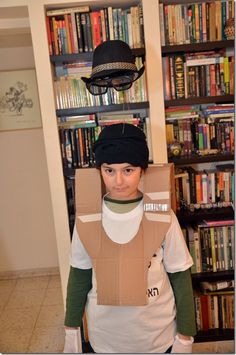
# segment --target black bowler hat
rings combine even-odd
[[[126,42],[119,40],[109,40],[104,42],[103,42],[95,48],[93,56],[92,73],[90,78],[82,77],[81,79],[86,83],[90,83],[97,79],[108,77],[120,76],[125,75],[133,75],[133,81],[137,80],[144,72],[144,66],[138,70],[135,62],[135,58],[132,53],[132,50]]]

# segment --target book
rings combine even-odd
[[[78,39],[77,26],[76,20],[75,13],[72,12],[70,15],[71,32],[72,36],[72,41],[73,53],[79,53]]]
[[[84,39],[82,34],[81,19],[80,13],[75,13],[75,21],[77,33],[78,49],[79,53],[82,53],[84,50]]]
[[[233,225],[234,225],[234,221],[233,219],[227,220],[207,220],[203,219],[203,221],[204,225],[209,226],[214,226],[212,227],[218,226]]]
[[[86,16],[90,14],[88,13],[84,12],[79,14],[80,18],[80,22],[81,32],[83,40],[83,50],[84,52],[88,52],[89,50],[89,43],[87,23],[87,22],[88,17]]]
[[[209,313],[208,300],[208,296],[206,295],[200,295],[201,310],[202,320],[202,330],[207,331],[209,328]]]
[[[217,250],[217,245],[215,243],[215,231],[214,227],[210,227],[210,242],[211,250],[212,260],[212,264],[213,270],[211,271],[216,272],[217,270],[217,262],[216,257],[217,259],[217,253],[216,248]]]
[[[175,56],[174,57],[174,66],[175,84],[176,98],[184,98],[185,96],[185,89],[184,70],[184,57],[181,55],[177,55]]]
[[[113,9],[110,5],[107,9],[108,11],[108,18],[109,34],[109,40],[113,40],[115,39],[114,36],[114,31],[113,16]]]
[[[196,202],[200,204],[203,202],[202,187],[202,180],[201,176],[202,174],[198,172],[197,173],[195,176],[195,180],[196,192]]]
[[[106,33],[105,15],[105,13],[104,9],[101,9],[100,12],[101,29],[101,34],[102,42],[105,42],[107,38]]]
[[[194,240],[194,230],[192,226],[190,225],[188,225],[186,226],[187,230],[187,238],[189,251],[191,256],[193,260],[193,265],[191,267],[191,273],[197,273],[197,257],[195,249]]]
[[[100,44],[102,40],[101,33],[102,33],[101,28],[101,16],[100,11],[94,11],[90,13],[91,19],[91,24],[93,43],[93,47],[94,49]]]
[[[191,166],[187,166],[186,169],[187,170],[189,175],[190,193],[190,200],[192,204],[195,204],[197,202],[196,189],[196,177],[197,171],[193,168]]]
[[[54,16],[68,14],[74,12],[74,13],[81,12],[88,12],[89,10],[89,6],[85,6],[87,5],[83,6],[79,6],[75,7],[57,9],[47,10],[46,13],[47,16]]]
[[[194,295],[194,303],[195,311],[196,323],[197,331],[201,330],[202,328],[202,314],[201,307],[200,296],[196,295]]]

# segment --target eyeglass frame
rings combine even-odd
[[[129,77],[130,76],[124,76],[128,79],[126,84],[120,85],[115,85],[111,82],[118,78],[119,77],[115,77],[106,79],[97,79],[93,81],[89,82],[86,83],[86,87],[91,94],[96,96],[97,95],[101,95],[107,93],[108,89],[109,88],[113,88],[117,91],[122,91],[130,89],[134,80]],[[91,91],[91,86],[92,86],[102,89],[103,87],[104,91],[101,93],[96,93]],[[98,82],[103,82],[103,84],[102,85]],[[104,81],[106,81],[106,84],[104,84]]]
[[[115,76],[100,78],[95,78],[94,80],[86,82],[86,87],[90,93],[91,94],[95,96],[100,95],[107,93],[108,89],[109,88],[113,88],[117,91],[124,91],[130,89],[134,81],[135,81],[142,75],[144,70],[144,65],[141,69],[141,75],[140,73],[132,72],[131,74]],[[114,86],[111,81],[120,77],[125,77],[131,81],[126,84],[122,85],[116,85]],[[105,91],[101,93],[97,93],[91,92],[91,86],[94,86],[101,89],[102,88],[106,89],[105,90]],[[107,81],[107,85],[99,85],[99,81]],[[135,78],[133,78],[135,73],[138,76]],[[118,88],[119,86],[120,88],[120,89]],[[127,86],[128,84],[128,88]]]

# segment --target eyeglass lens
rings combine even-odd
[[[115,77],[111,78],[97,79],[91,83],[88,83],[86,86],[90,93],[94,95],[99,95],[104,94],[107,92],[107,88],[112,86],[115,90],[119,91],[126,90],[132,87],[133,75],[131,76],[123,76]]]
[[[101,95],[106,93],[108,88],[107,86],[98,86],[94,84],[89,83],[87,84],[86,85],[86,86],[89,92],[93,95]]]

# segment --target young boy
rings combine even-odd
[[[94,183],[87,181],[78,188],[77,211],[76,224],[73,235],[71,254],[71,265],[68,283],[65,325],[66,338],[64,352],[81,352],[80,329],[83,314],[85,309],[88,326],[89,341],[95,353],[191,353],[193,338],[196,332],[190,269],[193,263],[174,212],[170,208],[170,192],[165,190],[169,175],[159,168],[148,167],[148,149],[144,133],[138,128],[129,124],[115,124],[104,128],[94,146],[96,166],[100,171],[95,170]],[[84,196],[85,185],[90,183],[92,196]],[[106,188],[106,192],[102,197],[100,175]],[[154,169],[160,169],[161,173],[153,176]],[[143,184],[143,191],[139,188]]]

